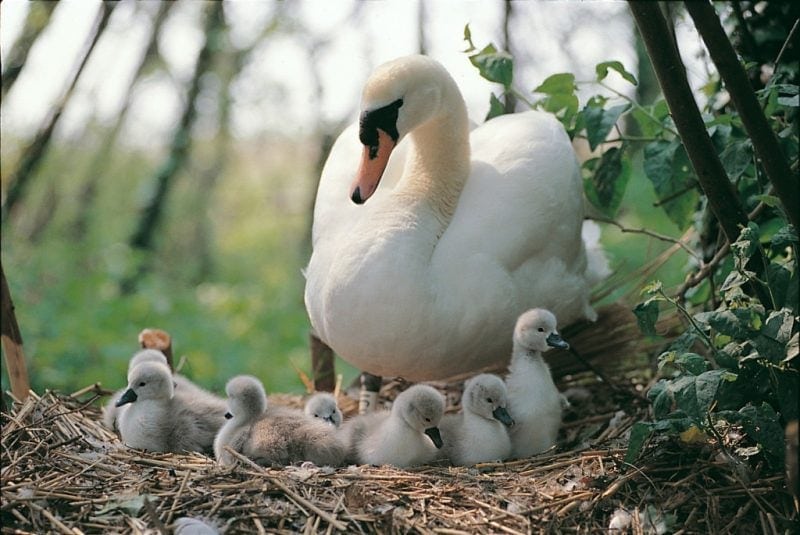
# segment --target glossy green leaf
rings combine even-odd
[[[649,301],[649,302],[637,304],[633,311],[633,312],[637,319],[638,326],[643,333],[652,336],[658,335],[657,334],[655,326],[659,316],[659,311],[658,302],[654,301]]]
[[[560,73],[552,75],[547,78],[538,86],[533,91],[533,92],[551,95],[566,94],[573,95],[577,88],[575,81],[575,76],[571,73]]]
[[[630,104],[626,103],[606,109],[587,105],[583,111],[588,142],[592,151],[601,143],[606,140],[609,134],[621,115],[630,109]]]
[[[490,96],[490,106],[489,110],[485,119],[487,121],[493,118],[505,114],[505,107],[503,103],[492,93]]]
[[[634,75],[625,69],[621,62],[617,61],[608,61],[598,64],[596,67],[597,80],[602,81],[607,77],[609,69],[616,71],[621,75],[623,79],[635,86],[638,83]]]
[[[502,84],[505,88],[509,89],[513,81],[513,59],[511,55],[504,51],[498,51],[491,43],[476,54],[470,56],[469,58],[472,64],[477,67],[482,77],[490,81]]]

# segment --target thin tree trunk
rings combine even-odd
[[[1,75],[2,97],[6,95],[16,81],[26,62],[28,55],[36,40],[49,23],[53,11],[58,2],[29,2],[29,10],[24,24],[22,33],[14,44],[5,62]]]
[[[643,39],[666,101],[685,148],[711,209],[730,243],[736,241],[742,228],[748,224],[748,217],[718,157],[695,101],[679,56],[658,3],[654,2],[639,2],[629,0],[629,6]],[[761,253],[757,251],[749,265],[757,274],[763,271],[765,263]],[[764,306],[772,306],[771,299],[761,286],[755,283],[752,287]]]
[[[800,231],[800,184],[792,173],[788,162],[781,150],[779,143],[766,118],[750,85],[748,77],[723,29],[719,19],[712,5],[706,2],[685,2],[685,6],[693,20],[723,80],[768,178],[773,185],[788,217],[796,230]]]
[[[505,51],[513,55],[510,28],[510,22],[513,17],[513,5],[511,0],[505,0],[504,5],[503,32],[503,40],[504,38],[503,48]],[[504,96],[504,113],[509,114],[514,112],[516,108],[517,100],[514,94],[510,92],[506,92]]]
[[[418,5],[417,19],[418,41],[418,53],[422,55],[427,55],[427,42],[425,30],[427,16],[423,0],[419,0]]]
[[[23,342],[6,278],[1,263],[0,266],[0,333],[7,366],[11,389],[15,397],[20,400],[27,399],[30,388],[30,384],[23,348]]]
[[[111,150],[115,145],[126,119],[128,111],[133,100],[134,88],[145,69],[158,54],[158,40],[161,30],[170,10],[176,4],[164,1],[160,3],[158,11],[154,16],[150,38],[148,44],[139,60],[139,63],[131,79],[122,108],[121,108],[116,122],[111,131],[104,136],[102,143],[87,169],[85,181],[78,195],[80,208],[71,227],[71,234],[76,241],[81,241],[85,238],[88,228],[90,215],[101,177],[104,173],[109,162]]]
[[[184,108],[178,125],[175,131],[168,156],[154,177],[155,187],[152,195],[141,209],[136,228],[129,240],[130,247],[143,251],[150,252],[153,248],[155,234],[161,220],[169,191],[179,170],[183,167],[188,157],[191,143],[191,131],[196,118],[195,104],[200,91],[202,75],[208,70],[212,57],[212,52],[216,45],[216,36],[218,21],[222,19],[223,8],[221,1],[210,4],[211,11],[207,14],[204,30],[204,43],[198,56],[184,103]],[[132,275],[122,281],[120,287],[123,294],[132,292],[141,278],[149,269],[149,259],[145,258],[139,264]]]
[[[5,222],[14,208],[21,200],[27,188],[32,177],[41,163],[52,138],[52,135],[71,96],[78,80],[95,46],[103,32],[116,5],[116,1],[112,2],[103,2],[97,16],[97,20],[87,39],[87,43],[77,66],[73,71],[67,90],[55,106],[52,112],[31,143],[24,151],[16,170],[9,179],[7,195],[2,206],[2,221]]]

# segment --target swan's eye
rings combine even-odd
[[[539,329],[538,327],[538,332],[544,332],[544,328],[540,327]]]
[[[143,381],[138,384],[139,387],[143,387],[147,384]]]

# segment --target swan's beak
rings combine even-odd
[[[390,155],[396,144],[390,135],[378,127],[378,141],[377,146],[364,146],[361,162],[355,178],[351,187],[351,198],[354,203],[363,204],[376,190],[387,165]]]
[[[555,348],[564,349],[569,349],[569,344],[562,339],[558,333],[554,332],[547,336],[546,341],[547,345]]]

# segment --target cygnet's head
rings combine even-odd
[[[479,374],[466,382],[462,398],[462,404],[464,412],[469,412],[490,420],[495,419],[510,427],[514,425],[514,421],[507,411],[508,401],[506,385],[500,377],[492,374]]]
[[[225,415],[226,419],[235,419],[238,421],[248,421],[261,415],[266,411],[267,405],[267,398],[262,382],[253,376],[245,375],[240,375],[229,380],[226,386],[226,391],[228,398],[228,411]]]
[[[311,417],[319,419],[338,428],[342,421],[342,414],[337,404],[336,398],[331,394],[322,392],[314,395],[306,402],[304,410],[305,414]]]
[[[429,436],[437,448],[441,448],[443,444],[439,431],[438,426],[444,413],[445,405],[444,396],[431,386],[419,384],[411,387],[398,395],[392,408],[393,414],[399,414],[410,427]]]
[[[168,362],[166,356],[161,351],[154,349],[145,349],[138,352],[131,357],[128,368],[129,375],[131,371],[136,365],[146,362],[156,362],[168,366]]]
[[[122,396],[116,403],[117,407],[140,400],[164,400],[171,399],[174,394],[174,385],[171,372],[167,365],[159,362],[143,362],[133,367],[128,376],[128,388]]]
[[[557,323],[556,318],[550,311],[543,309],[530,309],[518,317],[514,332],[514,347],[529,351],[546,352],[552,347],[564,349],[570,348],[568,344],[561,338],[556,329]]]

